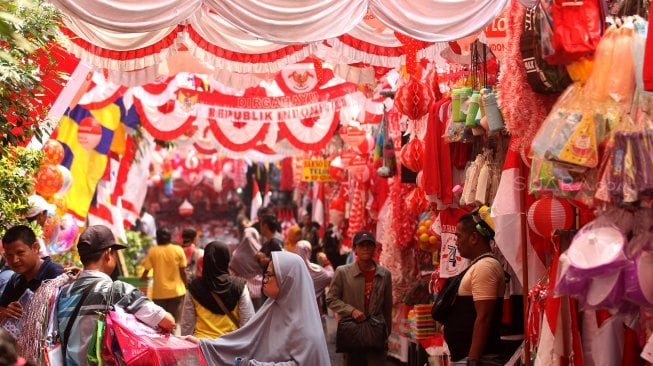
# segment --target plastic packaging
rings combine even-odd
[[[477,116],[479,112],[480,105],[479,104],[480,92],[475,90],[472,94],[470,98],[469,104],[466,117],[466,127],[473,128],[478,126]]]
[[[498,107],[497,99],[495,94],[491,92],[484,94],[482,99],[485,112],[487,119],[490,132],[496,132],[500,131],[504,129],[504,120],[501,112]]]

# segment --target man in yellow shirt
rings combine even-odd
[[[171,244],[171,235],[168,229],[163,228],[156,231],[157,239],[157,246],[150,248],[144,260],[143,265],[145,269],[141,277],[141,281],[146,281],[150,270],[154,270],[153,278],[152,298],[155,303],[173,315],[177,324],[181,324],[181,317],[187,281],[185,269],[187,265],[186,261],[186,257],[183,250],[180,246]],[[175,334],[179,334],[179,327],[176,327]]]

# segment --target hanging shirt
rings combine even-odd
[[[460,217],[467,212],[458,208],[448,208],[440,212],[434,223],[434,229],[437,234],[440,235],[442,244],[440,254],[440,278],[448,278],[458,274],[469,265],[469,260],[461,257],[458,251],[457,244],[457,238],[455,234],[457,224]]]

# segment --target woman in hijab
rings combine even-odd
[[[238,330],[213,340],[187,338],[199,344],[208,365],[232,366],[239,357],[242,365],[311,366],[330,366],[330,360],[318,310],[314,300],[314,291],[311,278],[303,260],[295,254],[281,251],[272,253],[272,261],[266,270],[263,291],[269,297],[261,308],[247,324]]]
[[[254,315],[254,308],[244,281],[229,275],[228,270],[230,258],[230,252],[227,244],[214,240],[205,247],[203,270],[203,276],[195,279],[189,284],[189,294],[186,298],[183,317],[186,330],[182,328],[182,335],[192,334],[198,338],[216,338],[242,327]],[[221,300],[224,307],[232,316],[227,315],[218,302],[217,297]]]
[[[321,310],[322,308],[322,300],[326,286],[330,284],[334,274],[333,268],[329,266],[328,269],[317,264],[311,263],[310,260],[312,253],[312,248],[311,243],[305,240],[301,240],[297,242],[295,253],[299,255],[303,259],[314,284],[316,298]]]
[[[235,249],[229,264],[229,270],[233,275],[244,279],[247,283],[247,287],[256,310],[262,305],[261,289],[262,283],[262,276],[260,267],[256,257],[261,248],[259,241],[259,234],[257,230],[251,227],[244,228],[241,241]]]

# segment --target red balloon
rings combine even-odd
[[[44,156],[43,163],[51,165],[59,165],[63,161],[64,155],[64,150],[62,144],[58,141],[53,139],[49,139],[44,145],[42,149]]]
[[[40,195],[44,197],[49,197],[53,195],[59,191],[63,185],[64,181],[61,171],[56,166],[52,165],[42,165],[39,170],[36,176],[36,180],[34,188],[36,192]]]

